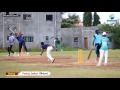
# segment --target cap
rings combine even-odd
[[[102,35],[106,35],[106,31],[105,33],[104,31]]]
[[[95,30],[95,34],[96,32],[98,35],[99,31],[100,30]]]
[[[41,42],[41,45],[44,45],[44,42]]]

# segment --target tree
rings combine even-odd
[[[83,17],[83,25],[87,27],[92,25],[92,12],[84,12]]]
[[[65,14],[67,12],[60,12],[61,15]]]
[[[61,18],[62,16],[63,15],[67,12],[60,12]]]
[[[113,33],[112,37],[111,38],[113,41],[113,48],[118,49],[120,49],[120,24],[117,23],[113,26],[112,26],[108,24],[102,25],[99,27],[98,27],[100,31],[107,31],[105,32],[109,31]]]
[[[62,16],[67,12],[60,12],[61,17],[62,19]]]
[[[112,35],[112,37],[114,44],[114,48],[119,49],[120,49],[120,24],[115,24],[115,25],[111,27],[113,27],[111,31],[115,34]]]
[[[68,19],[64,19],[63,17],[61,24],[61,28],[68,28],[73,26],[68,22]]]
[[[99,20],[100,19],[99,15],[95,12],[94,11],[93,21],[94,19],[93,24],[93,26],[96,26],[101,23]]]
[[[75,14],[70,15],[69,13],[68,18],[64,19],[66,18],[62,18],[61,27],[62,28],[76,27],[75,26],[75,24],[78,24],[80,20],[79,21],[79,16]]]
[[[70,24],[75,24],[79,23],[79,16],[75,14],[71,15],[69,13],[68,18],[68,22],[72,23]]]
[[[114,28],[110,25],[108,24],[104,24],[99,26],[98,27],[100,31],[106,31],[104,32],[108,31],[112,31],[113,29],[111,28]]]

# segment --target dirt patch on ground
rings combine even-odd
[[[84,62],[82,63],[78,63],[78,59],[77,58],[69,57],[62,57],[54,56],[55,60],[54,63],[51,63],[46,56],[34,55],[31,55],[27,56],[0,56],[0,60],[5,61],[14,61],[20,63],[24,63],[30,65],[43,65],[51,67],[62,68],[72,67],[76,68],[74,67],[81,68],[96,68],[96,66],[97,62],[93,59],[90,60],[84,59]],[[120,69],[120,62],[116,61],[118,60],[114,61],[110,60],[109,61],[107,66],[103,66],[102,64],[101,68],[107,69],[105,68],[111,68],[111,69],[113,68]]]

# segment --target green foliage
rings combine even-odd
[[[6,48],[2,49],[4,48],[0,48],[0,53],[8,52],[7,51],[7,49]]]
[[[92,12],[84,12],[83,17],[83,25],[86,27],[88,27],[92,25]]]
[[[68,28],[73,27],[73,24],[70,23],[66,20],[68,19],[63,19],[61,24],[61,28]]]
[[[40,52],[42,50],[39,48],[29,48],[28,51],[31,52]],[[18,52],[18,46],[15,45],[15,47],[14,45],[12,49],[14,52]],[[4,48],[0,48],[0,53],[7,52],[8,52],[7,49],[7,48],[2,49]]]
[[[29,48],[28,51],[31,52],[40,52],[42,50],[39,48]]]
[[[8,52],[7,47],[3,48],[1,47],[0,49],[0,53],[4,52]],[[16,45],[15,44],[12,48],[13,51],[18,52],[18,46]]]
[[[66,45],[62,45],[61,49],[64,51],[77,51],[79,49],[77,48],[71,47]],[[28,51],[31,52],[40,52],[42,50],[39,48],[29,48]],[[7,48],[2,49],[4,48],[0,48],[0,53],[2,53],[7,52]],[[12,49],[13,51],[18,52],[18,48],[14,46]]]
[[[100,26],[98,26],[98,27],[100,31],[113,31],[113,26],[112,26],[108,24],[104,24]]]
[[[112,37],[114,42],[114,48],[117,49],[119,48],[120,50],[120,27],[115,29],[117,29],[118,30],[114,31],[114,33]]]
[[[96,26],[101,23],[99,20],[100,19],[99,15],[95,12],[94,11],[93,22],[93,26]]]
[[[60,12],[61,15],[65,14],[67,12]]]
[[[80,23],[79,22],[79,16],[75,14],[71,15],[69,13],[68,17],[68,21],[72,24]]]
[[[61,47],[63,51],[77,51],[79,49],[77,48],[71,47],[66,45],[62,45],[62,47]]]
[[[66,28],[75,27],[75,24],[79,23],[79,16],[75,14],[71,15],[69,13],[68,18],[64,19],[66,18],[63,18],[61,24],[61,28]]]
[[[119,49],[120,47],[120,24],[116,23],[118,24],[113,25],[115,26],[108,25],[110,24],[105,24],[98,27],[100,31],[109,31],[113,33],[112,38],[114,47],[113,48],[115,49]]]
[[[60,12],[61,16],[62,19],[62,16],[67,12]]]

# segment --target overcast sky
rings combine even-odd
[[[98,16],[99,15],[101,23],[103,24],[104,22],[107,23],[107,20],[111,19],[109,17],[110,14],[114,14],[115,18],[113,19],[117,20],[120,19],[120,12],[97,12]],[[67,18],[67,15],[70,14],[76,13],[78,16],[79,14],[80,20],[83,20],[83,13],[85,12],[68,12],[64,14],[63,17],[66,18]],[[93,12],[92,13],[93,15]]]

